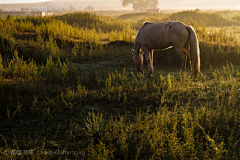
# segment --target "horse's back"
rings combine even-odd
[[[186,26],[180,22],[171,22],[157,23],[153,23],[145,22],[142,27],[141,27],[139,31],[140,33],[143,32],[150,34],[154,34],[155,35],[160,33],[160,34],[164,33],[168,34],[169,33],[165,31],[168,31],[185,29]]]
[[[173,22],[157,23],[153,23],[145,22],[141,28],[140,29],[136,38],[135,43],[139,43],[141,45],[145,45],[149,48],[154,49],[163,49],[168,47],[171,46],[174,40],[175,39],[179,39],[179,36],[185,35],[189,33],[188,32],[185,25],[179,22]]]

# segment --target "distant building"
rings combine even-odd
[[[7,17],[9,15],[13,16],[17,16],[21,17],[20,16],[24,17],[29,16],[41,16],[39,17],[49,16],[53,15],[53,12],[39,11],[1,11],[1,17]]]
[[[20,10],[14,9],[12,10],[10,11],[12,12],[18,12]]]
[[[200,9],[195,9],[196,12],[200,12]]]
[[[31,8],[26,7],[24,7],[20,9],[22,10],[20,11],[31,11]]]
[[[160,13],[160,9],[158,8],[156,9],[147,9],[147,13],[148,12]]]
[[[96,11],[96,9],[90,5],[83,10],[87,11]]]

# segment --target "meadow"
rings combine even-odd
[[[184,11],[170,14],[157,13],[133,13],[125,14],[115,17],[93,13],[84,13],[78,12],[50,17],[8,17],[0,20],[0,143],[0,159],[236,159],[240,158],[240,119],[239,115],[240,93],[240,46],[239,41],[240,27],[240,11],[224,11],[212,12]],[[187,70],[183,75],[180,71],[180,59],[173,49],[165,50],[158,50],[154,52],[154,77],[148,78],[146,61],[144,61],[144,73],[138,75],[132,59],[131,49],[138,30],[145,21],[155,22],[174,21],[180,21],[195,28],[199,40],[201,63],[201,74],[196,79],[192,76],[188,61]]]

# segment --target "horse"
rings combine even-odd
[[[133,60],[138,72],[143,72],[143,54],[145,54],[145,57],[148,64],[148,76],[152,76],[154,71],[153,66],[153,49],[165,49],[173,47],[181,59],[182,68],[182,72],[186,72],[186,64],[187,56],[184,54],[186,53],[190,59],[190,64],[193,75],[197,76],[200,72],[200,59],[199,46],[197,36],[195,31],[193,27],[185,25],[180,22],[153,23],[145,22],[139,30],[135,39],[134,45],[134,49],[132,49],[133,56]]]

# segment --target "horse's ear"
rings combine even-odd
[[[135,53],[134,49],[131,49],[133,55]]]

